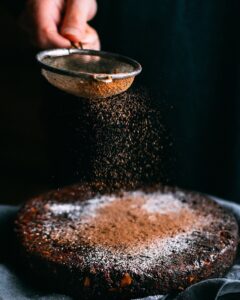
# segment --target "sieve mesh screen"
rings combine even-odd
[[[43,59],[43,62],[51,66],[56,68],[61,69],[68,71],[81,72],[95,74],[109,74],[126,73],[133,72],[134,68],[132,65],[114,57],[105,57],[97,55],[92,55],[81,53],[74,53],[68,55],[56,57],[47,57]]]

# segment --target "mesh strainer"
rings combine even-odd
[[[54,86],[66,92],[80,97],[89,98],[103,98],[118,94],[127,90],[131,85],[136,75],[140,73],[142,68],[140,64],[134,60],[127,57],[116,54],[100,51],[81,49],[54,49],[52,50],[43,51],[37,54],[37,59],[41,66],[43,76]]]

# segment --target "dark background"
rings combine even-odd
[[[155,89],[161,94],[151,99],[157,103],[161,114],[165,116],[165,124],[173,143],[173,152],[168,154],[173,163],[168,171],[170,184],[211,194],[239,202],[240,196],[240,130],[239,105],[240,94],[239,83],[240,77],[239,60],[240,46],[239,39],[240,17],[240,2],[223,0],[219,1],[162,1],[150,0],[147,6],[145,1],[105,1],[100,2],[98,14],[94,22],[100,34],[102,49],[128,55],[141,62],[144,71],[137,81],[151,89]],[[81,107],[76,100],[65,96],[49,86],[42,78],[34,57],[37,52],[25,43],[19,31],[14,18],[1,7],[0,11],[1,39],[1,71],[0,132],[1,136],[0,159],[0,176],[1,188],[0,203],[17,203],[27,198],[56,186],[55,168],[61,169],[61,162],[67,167],[69,162],[64,159],[70,157],[68,143],[73,141],[70,136],[78,117],[74,112],[81,111]],[[58,116],[65,113],[64,122]],[[69,178],[63,172],[60,178]],[[59,180],[59,186],[63,185],[64,181]],[[70,130],[64,129],[67,123]]]
[[[49,172],[48,167],[49,166],[46,148],[46,139],[43,120],[44,116],[42,106],[42,98],[40,94],[41,76],[34,59],[35,51],[27,45],[23,39],[16,23],[15,18],[4,8],[0,6],[0,15],[1,37],[0,42],[1,62],[0,83],[1,81],[0,120],[0,191],[0,203],[17,203],[35,194],[48,189],[49,183],[48,176]]]

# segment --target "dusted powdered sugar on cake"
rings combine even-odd
[[[161,257],[170,256],[173,252],[180,253],[184,251],[192,242],[191,234],[195,231],[202,230],[203,226],[211,222],[211,218],[207,218],[202,216],[191,208],[184,200],[184,192],[168,193],[164,193],[158,192],[148,193],[141,191],[134,192],[125,192],[118,196],[114,195],[95,196],[83,202],[67,203],[56,203],[53,201],[46,206],[47,210],[52,215],[50,226],[48,220],[45,222],[44,227],[45,234],[50,235],[51,239],[60,246],[77,247],[86,248],[86,259],[91,265],[97,263],[106,266],[113,265],[117,267],[125,263],[127,268],[140,268],[147,269]],[[65,226],[59,227],[59,220],[64,219]]]
[[[82,203],[76,203],[72,204],[66,203],[54,203],[48,206],[48,210],[52,212],[54,216],[60,216],[64,215],[70,219],[75,220],[83,221],[88,218],[95,217],[98,209],[108,204],[116,199],[116,197],[106,196],[100,196],[102,197],[98,197],[91,199],[87,200],[84,204]]]
[[[143,204],[141,208],[145,210],[149,213],[167,214],[169,213],[176,212],[184,208],[188,208],[186,204],[180,201],[181,197],[184,197],[184,193],[179,192],[175,195],[171,193],[161,194],[163,193],[156,192],[155,193],[147,194],[141,193],[143,198],[145,199],[145,203]]]
[[[84,203],[79,203],[77,202],[73,204],[65,203],[54,203],[48,206],[49,211],[51,211],[54,216],[60,216],[64,215],[69,218],[73,220],[77,220],[82,221],[92,217],[96,217],[98,211],[115,201],[119,200],[123,201],[127,199],[131,199],[133,203],[130,205],[130,209],[138,207],[145,210],[146,212],[150,213],[167,214],[172,212],[176,212],[183,208],[188,206],[180,201],[181,197],[184,197],[184,193],[179,192],[175,195],[170,193],[163,194],[159,192],[151,193],[146,194],[146,193],[139,191],[134,192],[124,192],[121,198],[115,196],[107,195],[101,196],[86,200]],[[134,203],[136,199],[139,203]]]
[[[146,272],[154,267],[162,267],[162,262],[167,260],[169,264],[174,263],[174,258],[173,260],[172,255],[180,255],[184,253],[189,247],[194,246],[195,241],[194,236],[191,236],[191,234],[182,233],[175,236],[163,239],[156,239],[150,243],[146,245],[142,245],[139,249],[134,248],[132,249],[128,249],[128,252],[121,249],[114,251],[110,251],[105,248],[97,246],[94,248],[90,249],[89,248],[85,258],[88,265],[93,267],[96,265],[100,266],[103,269],[112,267],[117,270],[124,269],[134,273],[139,273],[140,270],[149,277],[152,276]],[[199,259],[194,262],[192,269],[199,268],[204,262]],[[215,257],[211,257],[212,261],[214,261]],[[189,271],[191,269],[189,266]]]

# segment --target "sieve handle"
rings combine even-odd
[[[100,74],[96,74],[94,75],[93,76],[94,80],[101,82],[107,83],[111,83],[113,81],[111,75]]]

